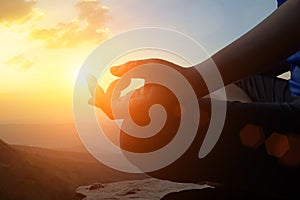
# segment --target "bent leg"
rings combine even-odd
[[[280,195],[283,196],[291,194],[300,189],[298,182],[300,178],[299,168],[290,169],[280,164],[278,159],[268,155],[263,144],[256,149],[247,148],[241,144],[239,132],[247,124],[252,124],[262,126],[266,133],[265,138],[272,132],[295,132],[300,133],[300,117],[300,102],[276,104],[278,103],[251,103],[227,102],[227,114],[225,124],[220,138],[213,150],[203,159],[198,158],[199,149],[202,143],[203,135],[206,135],[206,129],[202,127],[198,130],[197,137],[185,154],[170,166],[149,174],[151,175],[160,178],[178,181],[189,182],[195,182],[203,180],[222,183],[227,186],[244,190],[252,190],[259,193]],[[200,108],[210,110],[210,100],[204,99],[200,101]],[[288,179],[289,183],[285,183]]]
[[[235,83],[238,86],[250,97],[252,101],[257,102],[269,102],[267,103],[276,102],[290,102],[293,100],[290,92],[288,80],[283,79],[272,76],[260,75],[256,75],[239,81]]]

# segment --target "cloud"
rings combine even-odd
[[[35,3],[35,1],[25,0],[1,0],[0,3],[0,23],[6,23],[18,21],[24,21],[30,18],[31,18],[32,15],[34,15],[34,11],[33,7]]]
[[[101,5],[98,1],[94,0],[95,1],[81,1],[74,6],[78,11],[78,16],[70,22],[63,23],[59,23],[55,26],[50,28],[37,29],[33,29],[30,34],[31,38],[40,40],[44,41],[48,48],[72,48],[87,43],[98,44],[109,37],[109,29],[105,25],[110,18],[108,14],[109,9],[106,7]]]
[[[22,54],[15,56],[4,62],[5,65],[10,66],[18,66],[16,67],[20,70],[27,70],[31,68],[34,64],[35,62],[38,58],[37,55],[34,59],[30,59],[26,57]]]

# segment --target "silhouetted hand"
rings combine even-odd
[[[190,83],[195,91],[200,88],[202,79],[197,71],[192,68],[184,68],[165,60],[159,59],[148,59],[144,60],[131,61],[121,65],[112,67],[110,70],[112,74],[121,78],[112,82],[105,93],[97,83],[97,79],[91,75],[87,79],[88,84],[92,97],[89,101],[89,104],[93,105],[101,109],[111,119],[116,119],[119,117],[113,116],[112,108],[112,104],[114,104],[114,108],[117,108],[116,112],[126,109],[121,107],[128,106],[132,119],[139,125],[147,125],[150,121],[148,113],[150,107],[155,104],[161,104],[168,113],[173,115],[180,116],[180,109],[178,101],[173,93],[167,87],[157,84],[149,83],[145,75],[143,74],[134,74],[134,77],[129,78],[145,78],[145,85],[120,98],[121,91],[127,87],[131,82],[127,82],[120,87],[117,91],[115,89],[120,80],[126,73],[135,68],[145,64],[161,64],[177,71],[183,75]],[[113,99],[113,92],[117,92],[117,98]],[[128,100],[129,104],[125,104]]]
[[[173,63],[165,60],[154,58],[150,59],[131,61],[121,65],[112,67],[110,70],[112,74],[118,77],[123,77],[126,73],[135,68],[145,64],[161,64],[171,68],[177,71],[183,75],[189,82],[193,88],[198,98],[200,98],[205,95],[207,94],[207,89],[205,83],[202,78],[198,71],[193,67],[184,68]],[[147,79],[144,74],[140,73],[142,74],[137,74],[133,77],[130,78],[145,78],[145,83],[147,84]],[[168,76],[168,74],[165,75]]]
[[[119,80],[119,79],[116,80],[111,83],[108,88],[105,94],[104,90],[97,84],[97,79],[93,75],[89,75],[87,78],[88,87],[90,92],[92,96],[89,100],[88,103],[101,109],[110,119],[114,119],[114,117],[112,111],[112,98],[115,87]]]

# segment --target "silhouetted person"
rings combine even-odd
[[[300,133],[300,51],[296,52],[300,49],[300,0],[288,0],[282,5],[283,1],[278,1],[280,7],[262,22],[238,39],[214,54],[211,58],[217,66],[225,85],[233,83],[240,87],[253,101],[248,103],[227,101],[227,111],[225,124],[220,139],[212,151],[203,159],[198,159],[198,153],[207,129],[208,123],[201,123],[196,138],[189,149],[177,161],[166,167],[150,174],[160,178],[179,181],[194,182],[202,180],[207,180],[222,183],[229,187],[238,187],[243,190],[251,190],[269,195],[276,194],[283,196],[291,196],[296,194],[300,188],[298,181],[300,180],[299,167],[293,168],[288,168],[278,163],[278,159],[267,155],[265,148],[260,145],[255,151],[242,145],[239,136],[240,131],[246,124],[253,124],[262,127],[266,139],[272,132],[289,133]],[[180,122],[180,116],[174,114],[174,110],[179,104],[172,96],[166,88],[149,83],[145,79],[145,86],[134,91],[130,99],[130,109],[136,124],[145,125],[149,122],[148,109],[152,104],[159,103],[163,104],[168,114],[168,118],[162,134],[169,135],[173,133]],[[159,59],[148,59],[146,60],[132,61],[122,65],[111,68],[111,73],[116,76],[121,77],[131,70],[143,64],[159,63],[169,67],[181,73],[191,84],[197,96],[201,115],[207,117],[209,122],[211,111],[211,99],[202,98],[209,93],[205,82],[197,70],[205,68],[208,72],[212,61],[207,60],[195,66],[184,68],[170,62]],[[116,81],[109,88],[106,94],[98,85],[94,97],[90,103],[102,109],[111,119],[115,119],[111,110],[111,97]],[[133,147],[128,147],[128,141],[133,139],[123,135],[121,139],[121,146],[137,152],[142,152],[147,148],[151,149],[151,145],[139,145],[139,139]],[[153,144],[157,149],[170,140],[162,135],[162,139],[154,139],[146,144]],[[284,80],[276,77],[280,74],[289,70],[291,71],[291,80]],[[143,73],[131,78],[144,78]]]

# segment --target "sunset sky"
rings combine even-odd
[[[111,0],[95,1],[73,0],[0,0],[0,7],[0,123],[61,123],[72,122],[72,92],[77,73],[82,64],[93,49],[107,39],[119,33],[141,27],[160,27],[174,29],[190,36],[203,45],[212,54],[244,33],[272,12],[276,6],[276,0],[247,0],[243,1],[233,0],[163,0]]]

